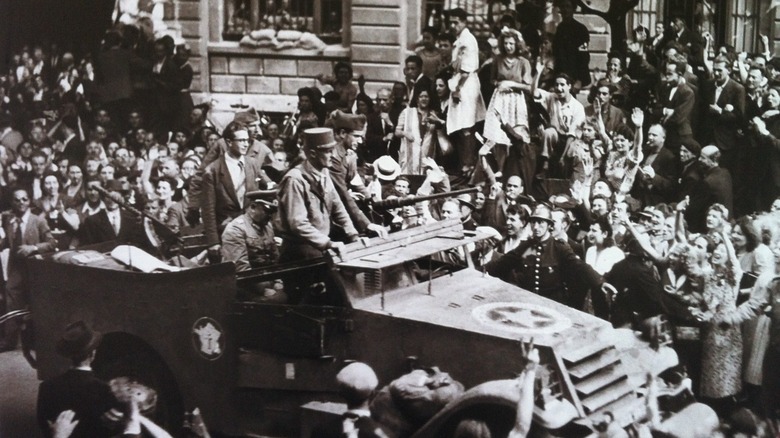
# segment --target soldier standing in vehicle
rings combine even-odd
[[[303,131],[303,144],[306,160],[291,169],[280,182],[279,195],[279,227],[284,240],[281,248],[280,263],[319,258],[325,250],[332,249],[338,250],[344,246],[343,242],[331,240],[332,226],[341,227],[340,234],[345,236],[348,242],[357,241],[358,234],[340,197],[330,176],[329,168],[332,164],[332,158],[336,142],[333,131],[329,128],[313,128]],[[311,284],[311,278],[307,279],[303,278],[296,282],[286,281],[286,291],[292,299],[301,298],[294,289],[301,287],[305,281]]]
[[[594,307],[602,303],[599,292],[603,282],[603,278],[573,252],[567,243],[552,238],[551,231],[553,224],[552,214],[549,208],[543,205],[538,205],[529,220],[533,234],[531,239],[521,242],[517,247],[500,258],[486,265],[486,270],[489,274],[545,297],[577,309],[582,309],[588,288],[593,292]]]

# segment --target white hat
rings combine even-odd
[[[337,374],[336,379],[337,384],[342,391],[346,391],[354,395],[367,399],[378,386],[378,379],[372,368],[367,364],[359,362],[355,362],[346,366]]]
[[[390,155],[386,155],[380,157],[374,161],[373,165],[375,172],[375,176],[379,179],[385,181],[394,181],[401,173],[401,167]]]

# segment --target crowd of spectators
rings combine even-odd
[[[31,213],[46,220],[61,250],[115,239],[126,240],[159,256],[168,252],[158,221],[179,234],[204,228],[212,256],[219,257],[223,229],[246,209],[242,196],[251,190],[272,188],[302,159],[301,134],[311,128],[330,127],[343,151],[330,170],[357,232],[382,234],[377,224],[395,230],[460,216],[466,229],[490,227],[494,243],[477,260],[489,273],[622,326],[663,314],[675,328],[675,344],[699,395],[725,417],[737,404],[747,404],[773,420],[777,415],[780,308],[765,311],[780,295],[774,280],[780,268],[780,58],[772,57],[766,39],[760,52],[736,54],[731,46],[714,47],[712,35],[693,32],[678,17],[654,35],[640,25],[626,55],[611,53],[604,74],[588,73],[588,28],[575,20],[572,0],[560,0],[560,31],[552,36],[504,17],[490,44],[483,47],[469,31],[467,14],[461,8],[449,12],[450,30],[425,28],[419,50],[405,59],[403,80],[369,98],[362,75],[356,78],[349,63],[340,62],[319,77],[321,86],[298,90],[298,112],[282,121],[267,121],[250,109],[236,113],[233,126],[222,135],[207,122],[208,105],[194,106],[188,90],[192,77],[187,48],[168,38],[155,39],[129,24],[108,31],[101,52],[81,59],[41,47],[26,47],[15,56],[12,69],[0,78],[0,210],[19,212],[13,204],[28,194]],[[258,187],[235,187],[240,199],[230,210],[213,198],[213,165],[218,156],[233,156],[251,161],[240,172],[256,172]],[[365,201],[445,191],[466,186],[480,187],[478,194],[399,210],[391,225],[370,214]],[[146,212],[145,221],[132,220],[122,205]],[[276,262],[276,251],[264,252],[263,263]],[[551,264],[540,280],[539,261]]]

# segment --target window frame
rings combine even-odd
[[[351,0],[290,0],[299,4],[299,10],[307,11],[311,9],[311,15],[301,15],[291,17],[296,21],[302,19],[306,21],[306,31],[315,34],[328,45],[338,44],[347,47],[350,43],[350,34],[349,29],[351,22],[350,18]],[[217,32],[211,32],[211,41],[216,42],[237,42],[249,32],[245,28],[233,33],[229,33],[229,25],[238,5],[242,4],[248,6],[248,25],[251,30],[257,30],[264,13],[265,0],[220,0],[216,18],[218,25]],[[329,18],[323,17],[323,9],[327,3],[340,5],[340,29],[325,34],[322,29]],[[291,30],[299,30],[294,26]],[[277,4],[282,0],[276,0]]]

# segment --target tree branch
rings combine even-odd
[[[629,12],[639,4],[639,0],[629,0],[625,1],[611,0],[609,9],[607,13],[612,13],[616,14],[623,15]],[[613,13],[613,7],[615,10]]]
[[[576,0],[577,6],[578,4],[583,13],[595,15],[605,19],[606,21],[607,17],[607,13],[602,11],[597,10],[592,8],[586,4],[585,4],[584,0]]]

